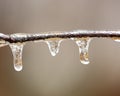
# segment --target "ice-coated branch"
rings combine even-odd
[[[21,42],[21,43],[23,42],[32,41],[43,40],[53,38],[64,38],[62,39],[75,38],[90,37],[96,37],[111,38],[116,38],[120,37],[120,31],[94,31],[80,30],[76,30],[78,31],[66,32],[47,32],[47,33],[45,32],[37,34],[26,34],[20,33],[8,35],[6,35],[2,33],[0,33],[0,40],[3,40],[10,43],[14,43]]]
[[[9,35],[6,35],[2,33],[0,33],[0,47],[6,46],[7,44],[11,48],[13,56],[13,60],[14,68],[16,71],[21,71],[23,67],[22,62],[22,54],[23,48],[25,44],[24,42],[31,41],[38,41],[36,40],[40,41],[41,40],[45,42],[46,43],[47,43],[49,49],[52,56],[56,56],[56,55],[59,51],[60,44],[63,39],[70,39],[74,40],[78,47],[79,47],[80,61],[81,63],[85,64],[89,64],[90,60],[89,62],[88,54],[88,50],[90,42],[93,37],[110,38],[114,39],[114,41],[120,42],[120,31],[92,31],[80,30],[76,30],[78,31],[66,32],[45,32],[37,34],[31,34],[21,33],[17,33]]]

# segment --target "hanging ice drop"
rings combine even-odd
[[[79,38],[81,39],[76,39],[76,44],[77,44],[79,48],[80,58],[80,62],[84,64],[89,64],[88,53],[89,44],[91,40],[90,38]]]
[[[9,45],[12,51],[13,56],[14,68],[16,71],[21,71],[23,67],[22,62],[22,53],[24,44],[22,43],[13,43]]]
[[[46,42],[50,51],[50,52],[52,56],[56,56],[56,55],[59,51],[59,47],[62,40],[52,39],[54,40],[50,39],[52,40],[47,40]]]

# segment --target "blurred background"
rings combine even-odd
[[[11,51],[9,46],[4,47],[0,49],[0,96],[120,96],[120,43],[115,42],[109,39],[99,39],[95,38],[90,44],[89,53],[90,65],[85,65],[81,64],[79,60],[79,54],[77,45],[72,41],[68,40],[61,43],[60,50],[56,57],[52,57],[48,49],[47,44],[43,43],[33,43],[31,42],[26,44],[24,48],[23,55],[23,63],[24,67],[21,72],[16,72],[13,67],[13,59]],[[81,29],[90,30],[119,30],[120,26],[120,1],[118,0],[0,0],[0,32],[5,34],[20,33],[38,33],[48,31],[68,31]]]

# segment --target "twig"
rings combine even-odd
[[[53,38],[64,38],[62,39],[75,38],[90,37],[100,37],[104,38],[102,37],[107,38],[116,38],[120,37],[120,31],[90,31],[80,30],[76,30],[78,31],[66,32],[50,32],[46,33],[32,34],[26,34],[20,33],[8,35],[3,35],[5,34],[0,33],[0,40],[3,40],[10,43],[13,43],[22,42],[20,43],[30,41],[43,40]]]

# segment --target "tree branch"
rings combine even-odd
[[[0,33],[0,40],[3,40],[10,43],[14,43],[21,42],[21,43],[23,42],[32,41],[43,40],[53,38],[64,38],[62,39],[75,38],[90,37],[95,37],[110,38],[116,38],[120,37],[120,31],[94,31],[80,30],[76,30],[78,31],[66,32],[49,32],[45,33],[44,31],[44,33],[34,34],[27,34],[19,33],[8,35],[7,35]]]

